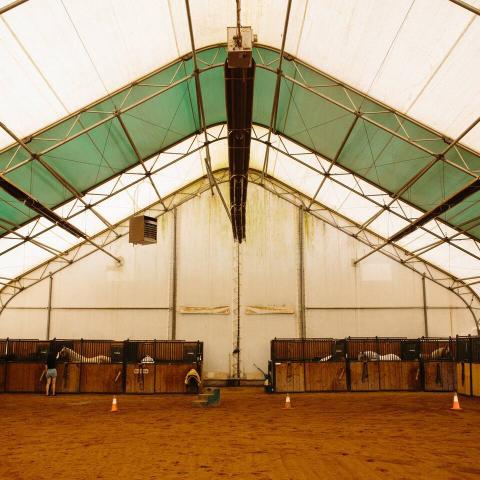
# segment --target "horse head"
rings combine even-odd
[[[68,351],[67,347],[63,346],[59,352],[57,354],[56,358],[59,359],[68,358]]]

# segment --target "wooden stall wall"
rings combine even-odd
[[[276,362],[274,366],[274,377],[275,391],[280,392],[305,392],[305,366],[304,362]]]
[[[199,342],[171,341],[120,342],[91,340],[53,340],[49,342],[34,340],[22,341],[10,340],[3,345],[0,339],[0,352],[4,352],[0,358],[0,392],[43,392],[45,388],[45,376],[43,375],[47,354],[50,350],[57,355],[57,393],[186,393],[185,376],[192,367],[202,374],[203,343]]]
[[[5,390],[6,369],[6,362],[2,361],[0,361],[0,392],[4,392]]]
[[[471,380],[472,380],[471,376],[472,364],[469,362],[456,362],[456,389],[457,393],[465,395],[472,395]]]
[[[455,377],[456,373],[456,366],[454,360],[456,356],[456,343],[451,339],[444,339],[422,338],[420,341],[421,357],[423,364],[424,391],[436,391],[443,392],[454,391],[456,387]]]
[[[309,392],[336,391],[347,391],[347,378],[346,361],[334,361],[332,362],[305,362],[305,391]]]
[[[480,363],[472,363],[472,395],[476,397],[480,397]]]

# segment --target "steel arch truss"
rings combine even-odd
[[[309,214],[357,240],[371,248],[386,240],[368,229],[362,229],[360,236],[356,233],[361,229],[361,225],[318,202],[279,180],[259,170],[250,169],[249,174],[249,181],[264,188],[273,194],[304,210]],[[480,298],[467,283],[419,257],[412,260],[411,253],[394,244],[390,244],[380,252],[382,254],[454,293],[461,299],[472,314],[478,331],[480,326]],[[5,309],[10,301],[21,292],[88,256],[97,251],[92,245],[85,241],[63,254],[52,259],[9,282],[0,291],[0,313]],[[166,210],[158,201],[141,211],[158,218],[191,199],[210,189],[210,179],[206,176],[164,198],[164,202],[169,206]],[[107,249],[116,241],[128,234],[127,218],[114,225],[112,229],[105,229],[93,237],[96,243]],[[217,184],[227,183],[229,178],[228,169],[224,168],[213,173]]]

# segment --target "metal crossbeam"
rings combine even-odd
[[[145,175],[148,179],[160,202],[164,209],[167,210],[167,208],[152,178],[151,173],[147,169],[144,162],[142,157],[135,143],[122,118],[118,112],[117,118],[127,138],[129,143],[144,171]]]
[[[150,173],[154,175],[170,167],[188,156],[196,153],[203,149],[203,146],[192,147],[197,142],[192,141],[188,150],[184,153],[175,157],[173,160],[157,168],[153,168]],[[110,198],[112,194],[119,194],[144,181],[146,177],[144,176],[139,176],[135,180],[119,188],[116,186],[112,189],[112,193],[90,204],[90,207],[95,207],[99,206]],[[221,140],[226,140],[226,138],[223,134],[223,128],[217,136],[209,140],[209,144],[217,142]],[[32,235],[29,239],[33,239],[51,230],[54,226],[50,226]],[[67,217],[67,220],[71,220],[84,212],[84,210],[79,211],[74,211],[71,216]],[[152,158],[160,154],[162,152],[158,152],[150,157]],[[16,247],[12,247],[2,254],[6,252]],[[124,172],[123,173],[128,173],[128,171]],[[167,207],[167,210],[171,207]]]
[[[281,48],[280,51],[279,64],[276,73],[276,81],[272,108],[268,133],[267,144],[262,171],[262,176],[264,176],[268,170],[269,154],[269,150],[272,132],[276,124],[276,120],[278,112],[278,106],[279,100],[281,79],[283,74],[282,67],[284,56],[286,40],[291,8],[291,0],[288,0],[287,9],[284,24]]]
[[[460,0],[448,0],[451,2],[475,14],[480,16],[480,9],[479,9],[468,3],[464,1]]]
[[[222,193],[212,173],[211,160],[207,130],[200,79],[199,76],[200,72],[198,64],[197,53],[195,46],[194,35],[190,9],[189,0],[185,0],[186,9],[191,43],[194,66],[194,75],[196,90],[197,103],[201,125],[201,129],[204,133],[205,141],[205,148],[206,154],[205,163],[209,180],[211,184],[212,192],[213,194],[213,186],[216,189],[231,224],[232,222],[231,215],[229,209]]]
[[[478,329],[478,320],[480,313],[480,298],[465,281],[420,258],[414,264],[405,262],[405,258],[410,253],[404,249],[391,245],[381,253],[421,275],[425,275],[427,279],[455,293],[465,304],[472,314]],[[53,259],[31,270],[11,281],[0,290],[0,313],[19,292],[36,284],[50,275],[64,269],[68,265],[76,262],[94,252],[94,249],[84,252],[85,242],[65,253],[69,260],[58,265],[58,259]],[[367,229],[361,237],[354,237],[354,232],[360,225],[320,203],[315,202],[316,208],[306,213],[330,225],[366,245],[371,247],[383,239]],[[299,207],[308,203],[311,199],[290,187],[260,171],[250,170],[249,175],[249,181],[265,188],[279,197]],[[166,198],[171,199],[171,209],[195,197],[209,189],[209,184],[206,177],[174,193]],[[117,233],[116,237],[106,230],[93,237],[98,240],[104,237],[103,246],[109,245],[128,233],[128,229],[122,228],[123,219],[114,226]],[[228,182],[228,169],[222,169],[214,174],[218,184]],[[152,205],[141,211],[146,211],[156,206]],[[158,216],[164,215],[166,211],[162,210]],[[192,188],[196,185],[201,185],[197,188]]]
[[[77,191],[75,187],[62,176],[52,167],[48,163],[44,161],[40,154],[35,153],[18,137],[4,124],[0,121],[0,127],[20,145],[23,149],[27,151],[33,160],[35,160],[46,170],[81,203],[87,208],[89,208],[96,217],[106,226],[111,229],[111,224],[99,213],[84,201],[80,192]]]

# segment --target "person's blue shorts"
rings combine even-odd
[[[54,369],[47,369],[46,378],[56,378],[57,376],[57,371],[54,367]]]

